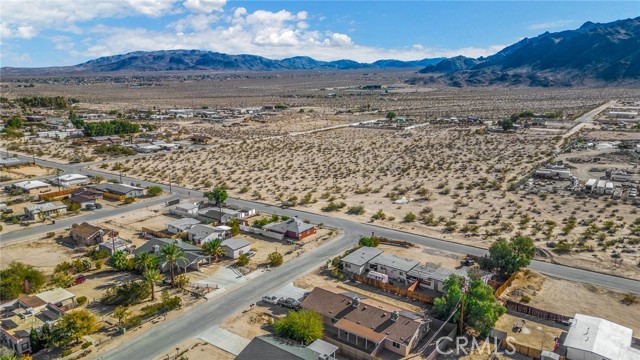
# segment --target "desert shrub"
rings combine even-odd
[[[120,305],[127,306],[137,304],[149,297],[151,293],[151,289],[148,283],[140,281],[130,281],[122,284],[114,286],[108,289],[107,290],[101,299],[101,302],[106,305]]]
[[[87,301],[88,300],[86,296],[81,296],[76,299],[77,306],[83,306]]]
[[[283,264],[283,256],[280,252],[275,251],[269,254],[267,259],[270,265],[274,267],[277,267]]]
[[[352,206],[348,208],[347,213],[347,214],[352,215],[363,215],[365,212],[365,210],[363,206]]]
[[[249,264],[250,260],[250,258],[246,255],[248,254],[241,254],[238,258],[236,262],[237,265],[240,266],[245,266]]]
[[[377,247],[380,243],[380,239],[376,237],[372,237],[362,236],[359,241],[359,245],[369,247]]]

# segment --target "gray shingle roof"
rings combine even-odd
[[[363,246],[355,250],[348,255],[342,259],[342,262],[353,264],[357,266],[361,266],[365,264],[382,253],[382,251],[378,249],[370,247]]]
[[[224,240],[221,244],[221,246],[225,246],[230,248],[232,250],[237,250],[247,246],[250,246],[250,242],[247,240],[243,238],[239,238],[235,237],[236,238],[232,238]]]
[[[269,224],[263,227],[275,232],[284,233],[288,231],[295,232],[293,233],[299,234],[314,227],[314,225],[312,224],[305,223],[297,218],[294,218],[278,223]]]
[[[418,261],[403,258],[393,255],[383,254],[378,256],[371,260],[372,264],[394,268],[403,271],[407,272],[420,264]]]

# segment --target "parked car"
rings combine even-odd
[[[83,275],[77,275],[74,280],[71,282],[70,286],[73,286],[78,285],[83,283],[87,280],[85,276]]]
[[[298,309],[302,306],[301,305],[299,301],[293,298],[280,298],[277,303],[282,307],[286,307],[292,309]]]
[[[245,254],[248,255],[246,256],[250,258],[256,255],[256,252],[254,251],[249,251]]]
[[[262,296],[262,301],[265,303],[272,305],[277,305],[278,303],[278,298],[275,296],[264,296],[263,298]]]
[[[98,203],[95,204],[95,209],[102,209],[103,205]]]

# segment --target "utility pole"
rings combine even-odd
[[[169,174],[169,181],[170,195],[172,192],[172,184],[171,171]]]
[[[464,327],[464,308],[465,296],[465,292],[462,293],[461,302],[460,316],[458,330],[459,335],[461,335],[463,333]]]
[[[120,184],[122,184],[122,170],[119,171],[120,180]]]

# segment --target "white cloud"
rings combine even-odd
[[[558,28],[566,26],[574,22],[573,20],[558,20],[556,21],[546,22],[536,23],[530,24],[528,27],[529,30],[545,30]]]
[[[185,8],[195,12],[203,13],[208,14],[214,11],[222,11],[225,4],[226,4],[226,0],[185,0],[183,4]]]

